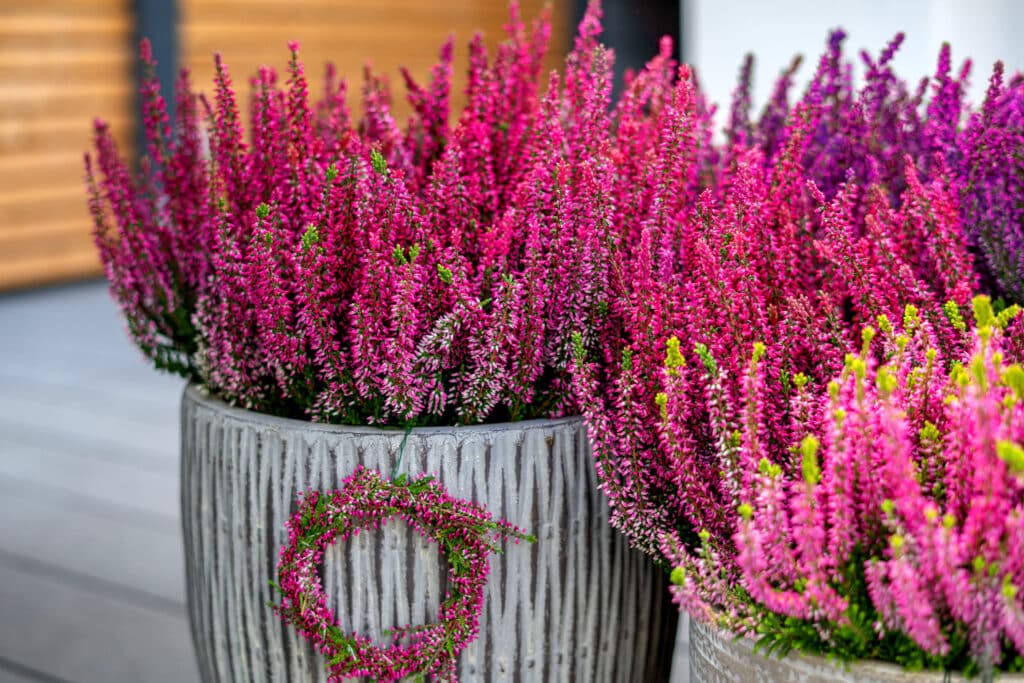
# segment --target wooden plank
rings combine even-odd
[[[16,367],[11,364],[0,364],[0,382],[7,382],[14,387],[20,381],[44,382],[58,392],[66,391],[78,395],[91,396],[94,401],[99,403],[110,401],[115,407],[120,402],[131,404],[136,411],[159,411],[163,415],[176,416],[184,383],[179,377],[159,372],[147,365],[144,369],[146,377],[129,376],[121,377],[98,370],[83,371],[79,368],[52,364]],[[130,349],[122,353],[139,356],[139,363],[146,363],[137,350]],[[29,354],[6,351],[1,352],[17,359]],[[88,364],[88,361],[75,361],[75,365]],[[175,416],[167,421],[177,424]],[[160,449],[160,453],[168,455],[167,449]],[[91,344],[96,342],[87,340],[81,343]]]
[[[149,513],[158,518],[169,520],[173,528],[177,528],[180,511],[178,488],[178,473],[172,469],[158,470],[136,467],[138,459],[128,462],[92,458],[72,444],[62,443],[55,445],[49,442],[45,433],[39,432],[34,442],[24,443],[0,434],[0,479],[41,489],[52,490],[64,495],[75,495]]]
[[[49,405],[45,402],[36,403],[0,395],[0,415],[7,420],[21,423],[44,431],[56,427],[73,428],[77,433],[121,444],[130,448],[145,448],[174,455],[177,451],[178,429],[176,424],[153,425],[147,421],[130,420],[117,415],[95,416],[84,419],[78,411],[57,405]]]
[[[0,300],[0,372],[19,374],[29,371],[48,381],[83,381],[112,391],[129,392],[133,400],[140,400],[139,395],[151,394],[162,405],[176,406],[182,387],[182,381],[174,376],[156,372],[130,341],[117,306],[110,296],[105,282],[99,281],[89,284],[6,296]],[[76,334],[66,334],[70,328]]]
[[[75,404],[89,400],[90,393],[101,409],[96,413],[118,414],[101,407],[110,394],[121,395],[123,402],[139,403],[138,410],[125,414],[145,438],[142,442],[129,440],[127,446],[144,446],[149,443],[161,452],[176,456],[177,421],[175,417],[183,381],[175,376],[157,372],[130,342],[116,306],[107,293],[105,283],[97,282],[86,286],[54,292],[33,293],[0,299],[0,377],[31,378],[52,386],[57,393],[66,386],[77,387],[66,401],[45,401],[45,391],[20,393],[0,388],[0,395],[10,400],[24,399],[14,412],[0,415],[8,420],[24,419],[26,423],[38,425],[49,409],[46,404],[71,406],[65,420],[55,420],[51,426],[55,428],[73,423]],[[100,438],[107,436],[104,427],[93,431]],[[32,403],[33,394],[41,399]],[[152,431],[155,421],[159,430]]]
[[[359,76],[362,64],[369,60],[383,71],[394,71],[403,63],[425,75],[436,58],[437,50],[449,33],[455,32],[457,45],[462,51],[476,29],[482,30],[491,45],[504,36],[502,27],[507,19],[507,5],[503,2],[482,2],[441,5],[398,0],[379,3],[366,0],[326,1],[304,0],[283,6],[273,6],[250,12],[239,3],[218,0],[214,2],[184,2],[182,6],[182,39],[184,62],[194,66],[200,83],[205,84],[213,70],[208,65],[213,52],[222,51],[238,82],[243,82],[261,62],[283,66],[287,61],[286,42],[292,39],[299,40],[309,73],[318,74],[320,64],[328,58],[337,63],[342,72]],[[568,7],[559,2],[553,14],[554,24],[552,45],[553,63],[560,62],[567,42],[560,27],[567,21]],[[522,13],[529,21],[536,15],[541,2],[525,2]],[[456,74],[462,71],[461,56],[457,59]],[[238,21],[243,10],[246,14],[246,21]]]
[[[5,4],[0,9],[0,44],[5,50],[10,49],[8,40],[34,36],[44,40],[51,40],[57,45],[70,45],[62,39],[73,39],[76,35],[93,36],[101,36],[108,39],[118,36],[130,37],[133,26],[130,14],[115,8],[84,8],[79,12],[68,11],[67,8],[55,9],[14,10]]]
[[[92,325],[109,325],[110,329],[100,331],[77,326],[77,316],[67,315],[65,327],[59,328],[61,317],[57,315],[49,319],[28,317],[9,325],[13,328],[10,335],[0,335],[0,374],[15,372],[22,366],[39,372],[35,377],[51,381],[46,371],[52,369],[66,379],[77,378],[93,381],[104,376],[124,376],[137,383],[143,382],[147,391],[162,390],[156,392],[161,395],[173,387],[163,386],[160,378],[167,377],[152,370],[147,360],[132,346],[126,333],[122,330],[115,336],[112,331],[123,324],[117,317],[99,318]],[[48,356],[59,356],[48,360]],[[48,329],[52,336],[46,336]]]
[[[126,49],[130,47],[132,38],[129,33],[119,30],[99,30],[95,31],[81,30],[73,30],[64,34],[57,26],[47,28],[45,21],[39,21],[39,29],[11,31],[9,27],[0,23],[0,50],[6,53],[28,50],[33,51],[49,50],[70,51],[95,51],[119,44]],[[0,22],[7,21],[0,15]],[[54,21],[55,25],[62,22]]]
[[[79,218],[66,221],[32,224],[31,222],[20,224],[10,224],[0,227],[0,263],[21,260],[27,256],[51,253],[79,252],[85,250],[93,250],[92,225],[87,212],[82,206],[68,213],[80,214]],[[0,217],[5,212],[0,209]]]
[[[53,186],[40,188],[30,191],[15,194],[6,192],[0,187],[0,215],[4,223],[12,222],[13,216],[2,212],[26,203],[38,202],[47,204],[57,202],[67,198],[73,198],[77,195],[84,197],[86,191],[83,182],[81,188],[77,184],[66,186]],[[0,132],[4,125],[0,124]]]
[[[250,27],[256,32],[277,39],[289,35],[301,42],[313,36],[333,35],[341,46],[352,40],[373,44],[379,49],[385,46],[403,44],[408,41],[425,46],[440,44],[449,33],[455,33],[457,44],[464,44],[479,30],[490,45],[505,37],[504,26],[508,18],[507,8],[481,8],[475,5],[456,11],[442,9],[433,4],[407,3],[389,9],[375,6],[359,8],[348,2],[324,7],[314,7],[306,3],[276,4],[261,10],[242,26],[237,21],[240,11],[237,6],[207,6],[183,13],[183,36],[186,50],[196,42],[219,37],[244,37],[243,28]],[[564,50],[568,25],[564,14],[552,14],[552,46],[560,52]],[[528,26],[538,14],[537,8],[528,8],[520,14]]]
[[[179,514],[153,510],[145,507],[138,507],[106,499],[78,489],[23,476],[0,476],[0,491],[16,491],[16,495],[32,496],[37,499],[51,500],[59,507],[68,507],[68,514],[88,514],[101,521],[110,520],[121,522],[145,532],[160,532],[175,536],[180,532]],[[134,479],[134,471],[127,467],[119,472],[125,476],[119,481],[123,485],[130,485]],[[36,442],[45,441],[46,434],[41,432],[36,434]],[[139,590],[147,590],[148,583],[138,586]],[[18,450],[24,449],[25,443],[18,445]],[[178,486],[174,485],[170,488],[176,492]]]
[[[121,367],[134,367],[139,365],[138,359],[123,353],[130,348],[119,327],[120,317],[117,307],[109,297],[107,283],[98,280],[93,282],[8,295],[0,299],[0,341],[7,350],[18,348],[33,349],[41,345],[66,344],[67,350],[76,350],[71,356],[101,354],[111,357],[112,361]],[[58,333],[70,327],[81,326],[81,332],[88,339],[105,339],[108,345],[82,345],[77,343],[78,337],[71,339]],[[4,365],[4,356],[0,353],[0,366]]]
[[[0,81],[9,86],[35,84],[41,82],[85,82],[106,83],[119,81],[130,82],[134,66],[134,53],[128,41],[123,46],[103,51],[59,50],[20,50],[16,52],[0,52]]]
[[[400,6],[360,6],[352,2],[337,3],[319,6],[304,1],[287,5],[276,3],[263,7],[252,17],[256,26],[283,26],[334,25],[336,29],[353,32],[356,24],[371,24],[406,25],[418,22],[435,23],[455,22],[465,30],[472,30],[477,26],[492,25],[500,27],[508,17],[507,8],[482,7],[478,4],[459,7],[453,5],[443,6],[426,3],[405,3]],[[196,22],[195,28],[204,30],[211,25],[230,26],[242,10],[238,4],[210,3],[198,8],[183,8],[182,17],[187,23]],[[536,13],[523,13],[527,20],[532,20]],[[391,40],[389,35],[379,35],[384,40]],[[430,35],[426,33],[420,39]]]
[[[132,395],[124,395],[115,388],[99,381],[86,381],[76,382],[63,379],[54,379],[41,372],[26,376],[0,370],[0,395],[11,397],[23,397],[36,403],[45,402],[68,406],[81,412],[84,416],[110,414],[121,415],[134,421],[177,426],[181,381],[171,381],[171,391],[164,390],[164,380],[174,379],[153,370],[151,377],[147,377],[142,390]],[[92,344],[101,343],[97,338],[79,338],[80,344]],[[127,349],[122,353],[134,355],[134,349]]]
[[[77,184],[84,194],[85,189],[83,153],[85,149],[72,148],[47,151],[30,151],[18,154],[0,156],[0,184],[7,192],[18,192],[47,186],[72,185]]]
[[[12,132],[15,126],[11,126],[12,133],[0,138],[0,154],[23,155],[36,152],[47,157],[50,153],[71,150],[77,151],[82,156],[87,151],[92,151],[93,133],[91,122],[87,117],[83,117],[76,122],[69,124],[66,131],[48,131],[44,128],[31,130],[21,133]],[[112,125],[111,130],[116,140],[127,140],[133,128],[132,123],[126,121]],[[123,158],[131,158],[131,147],[121,146]],[[82,163],[79,155],[79,164],[72,164],[71,168]]]
[[[44,251],[34,256],[21,255],[18,259],[0,260],[0,291],[79,280],[98,276],[104,272],[94,249],[83,247],[77,249],[57,248]]]
[[[222,37],[226,40],[248,39],[252,43],[260,44],[267,39],[277,39],[286,31],[300,32],[296,40],[317,38],[324,39],[344,37],[379,45],[403,43],[409,41],[425,46],[436,44],[444,40],[448,32],[466,33],[466,39],[476,31],[502,33],[501,28],[504,16],[500,14],[488,15],[479,13],[455,14],[432,11],[426,8],[408,7],[391,15],[377,10],[356,13],[348,11],[332,15],[316,13],[300,21],[293,14],[292,19],[268,20],[261,16],[241,25],[232,20],[205,17],[187,30],[190,41],[206,41]],[[366,33],[380,30],[382,26],[388,26],[386,34]]]
[[[347,24],[343,27],[326,25],[234,27],[242,31],[219,25],[198,27],[184,37],[184,54],[189,57],[220,52],[227,56],[246,49],[261,49],[270,55],[275,47],[287,60],[287,45],[290,40],[296,40],[303,50],[332,51],[356,56],[360,61],[371,59],[383,59],[395,50],[408,55],[420,55],[434,59],[449,34],[455,34],[456,44],[464,51],[476,30],[453,22],[423,22],[422,26],[410,25],[389,27],[387,38],[383,39],[378,35],[379,25],[373,21],[359,23]],[[492,26],[480,30],[492,45],[504,36],[499,29]]]
[[[94,251],[86,252],[82,251],[53,256],[47,255],[43,257],[22,259],[18,261],[0,264],[0,291],[65,281],[79,280],[101,274],[102,268]]]
[[[131,35],[122,31],[99,31],[95,32],[77,31],[62,35],[59,29],[46,31],[42,29],[37,31],[26,31],[2,35],[1,49],[6,52],[29,50],[95,50],[108,48],[112,45],[119,45],[126,50],[132,47]],[[0,23],[5,19],[0,17]]]
[[[382,13],[409,10],[419,5],[429,6],[434,13],[481,11],[497,12],[506,17],[508,4],[505,0],[476,0],[472,2],[448,3],[418,3],[414,0],[331,0],[296,0],[289,4],[297,9],[318,12],[336,11],[340,9],[347,11],[378,11]],[[273,11],[275,6],[280,7],[278,0],[180,0],[182,16],[191,18],[209,11],[244,11],[252,7],[259,7],[260,15],[265,11]],[[546,0],[524,0],[520,5],[521,13],[530,19],[546,4]],[[565,0],[556,0],[551,3],[556,15],[568,14],[569,3]]]
[[[118,464],[129,464],[137,469],[161,473],[173,473],[179,469],[177,450],[172,453],[165,449],[155,450],[148,447],[130,446],[99,437],[79,434],[72,428],[54,427],[46,432],[46,438],[52,444],[53,448],[68,452],[75,452],[85,458]],[[5,442],[12,444],[12,448],[32,445],[39,440],[40,428],[9,420],[0,415],[0,429],[3,433]]]
[[[80,214],[80,219],[68,221],[22,225],[17,224],[0,227],[0,263],[15,263],[23,259],[51,255],[91,253],[96,251],[92,237],[92,226],[84,207],[72,208],[67,212]],[[61,209],[61,204],[56,204],[49,209],[56,210]],[[44,219],[46,212],[41,212],[40,220]],[[0,210],[0,217],[6,212]]]
[[[8,12],[23,11],[38,11],[45,10],[69,13],[78,12],[92,12],[108,10],[119,10],[123,12],[125,8],[124,0],[4,0],[3,9]]]
[[[99,276],[103,273],[103,268],[93,249],[61,253],[57,252],[47,252],[39,256],[0,263],[0,292],[16,290],[16,289],[74,282]]]
[[[0,657],[0,683],[72,683],[66,679],[55,677],[20,663]]]
[[[81,116],[69,117],[0,119],[0,153],[25,153],[31,151],[41,151],[48,152],[61,149],[78,149],[82,153],[90,147],[93,135],[92,117],[84,111]],[[133,128],[133,120],[121,112],[111,113],[104,112],[103,118],[110,124],[110,130],[117,139],[126,141]]]
[[[161,604],[173,603],[184,604],[184,568],[180,527],[174,519],[161,519],[137,509],[111,505],[63,493],[52,487],[36,487],[22,481],[0,478],[0,513],[5,522],[0,538],[0,550],[52,566],[72,568],[78,573],[99,581],[113,581],[138,594],[141,602],[148,599]]]
[[[26,85],[15,87],[0,85],[0,117],[37,116],[74,116],[80,118],[94,113],[115,111],[129,115],[134,89],[131,84],[122,82],[100,83],[81,85],[51,83],[46,84]]]
[[[116,304],[110,297],[106,282],[99,282],[3,296],[0,300],[0,395],[35,402],[36,412],[45,411],[41,404],[63,405],[81,411],[86,416],[103,413],[121,415],[142,425],[157,423],[176,430],[178,406],[183,383],[180,378],[155,371],[130,341]],[[158,449],[165,458],[176,459],[176,445]],[[46,401],[47,393],[57,397]],[[71,423],[53,424],[57,428]]]
[[[63,49],[37,49],[33,50],[0,51],[0,66],[9,69],[20,68],[29,71],[35,67],[44,67],[53,65],[107,67],[110,73],[126,68],[132,68],[135,60],[135,52],[117,49],[95,50]]]
[[[121,338],[104,342],[98,337],[92,337],[85,326],[76,326],[73,316],[68,316],[66,327],[58,327],[60,317],[48,322],[44,327],[52,330],[51,337],[37,336],[30,345],[15,336],[16,329],[11,323],[13,339],[0,334],[0,373],[17,372],[19,368],[28,368],[45,376],[45,371],[51,369],[68,375],[98,382],[108,377],[114,387],[120,381],[142,386],[142,391],[153,392],[169,398],[181,392],[181,380],[175,376],[160,373],[153,369],[141,353],[132,347],[126,334]],[[77,334],[69,334],[67,330],[75,330]],[[29,320],[18,325],[30,325]],[[124,325],[118,321],[112,325]]]
[[[0,564],[0,644],[0,657],[65,681],[80,683],[191,683],[199,680],[184,611],[173,615],[138,606],[42,576],[32,567],[12,567],[8,564]]]
[[[405,90],[399,71],[400,67],[406,67],[420,83],[425,82],[435,61],[427,57],[409,55],[395,51],[376,59],[363,59],[363,52],[346,54],[337,52],[303,50],[302,57],[310,85],[311,97],[316,100],[322,96],[322,80],[326,62],[336,64],[339,75],[349,83],[350,98],[359,95],[364,79],[364,66],[369,65],[375,74],[388,76],[396,102]],[[275,69],[280,77],[284,74],[287,64],[286,58],[279,54],[225,51],[225,63],[238,92],[247,95],[250,91],[249,81],[259,70],[260,66],[269,66]],[[195,56],[184,61],[191,71],[197,90],[212,92],[215,72],[209,57]],[[457,71],[453,79],[454,83],[459,84],[465,80],[462,71]],[[452,89],[456,96],[462,91],[460,86]]]
[[[423,22],[455,22],[461,30],[470,31],[487,28],[500,31],[510,16],[506,2],[440,3],[424,3],[407,0],[392,0],[388,2],[378,2],[374,0],[303,0],[285,5],[275,0],[188,0],[181,3],[181,14],[184,28],[190,29],[205,22],[233,23],[242,12],[247,13],[255,22],[282,25],[333,22],[343,27],[354,22],[375,22],[379,25],[408,25]],[[553,3],[551,22],[553,28],[566,28],[571,20],[569,4],[564,1]],[[520,3],[520,17],[528,25],[538,16],[545,3],[541,1],[532,0]],[[553,32],[554,45],[564,46],[568,36]],[[381,39],[388,40],[390,36],[386,32],[378,34]],[[258,12],[249,11],[256,5],[260,5]]]

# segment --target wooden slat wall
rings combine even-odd
[[[110,123],[122,146],[129,145],[133,126],[133,74],[132,16],[128,0],[3,0],[0,4],[0,289],[67,279],[100,272],[91,237],[82,173],[82,155],[90,143],[92,118],[99,115]]]
[[[0,290],[97,274],[101,271],[93,248],[82,173],[82,153],[90,147],[93,116],[108,120],[123,150],[130,150],[135,121],[133,19],[130,0],[0,0]],[[391,77],[400,123],[407,115],[398,68],[406,65],[421,82],[426,81],[441,44],[451,32],[456,35],[455,104],[460,106],[466,60],[466,44],[479,28],[490,47],[500,41],[508,13],[506,0],[438,1],[411,0],[180,0],[181,64],[191,68],[195,87],[209,91],[213,74],[212,54],[221,51],[241,91],[260,65],[269,64],[282,74],[288,58],[287,41],[299,40],[313,92],[318,97],[324,62],[332,60],[349,83],[354,107],[365,63],[371,63],[375,72]],[[570,0],[553,0],[552,49],[548,67],[560,67],[569,41]],[[530,21],[539,12],[545,0],[521,0],[522,14]]]
[[[502,28],[508,18],[508,0],[273,0],[181,0],[183,64],[191,68],[196,88],[210,90],[214,71],[212,54],[221,51],[236,86],[247,91],[249,78],[265,63],[283,74],[288,58],[287,42],[298,40],[313,96],[320,97],[324,63],[332,61],[349,84],[350,106],[358,105],[357,93],[361,90],[363,66],[369,61],[375,73],[387,75],[391,81],[398,121],[404,124],[406,113],[403,84],[398,69],[405,65],[420,83],[426,82],[440,47],[449,34],[455,34],[456,60],[454,69],[453,104],[460,107],[468,44],[475,31],[480,30],[491,48],[505,35]],[[548,68],[560,67],[568,44],[571,0],[552,0],[552,41]],[[545,4],[544,0],[520,0],[522,15],[530,22]]]

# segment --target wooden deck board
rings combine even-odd
[[[4,477],[0,482],[0,519],[4,520],[0,549],[58,567],[66,567],[95,578],[115,580],[131,590],[149,593],[184,604],[184,568],[179,524],[175,518],[101,500],[81,493],[67,494],[55,488],[34,485],[24,480]]]
[[[44,405],[60,405],[76,409],[86,415],[103,415],[115,413],[133,421],[151,422],[154,411],[176,410],[179,403],[181,383],[172,378],[165,378],[172,383],[166,389],[141,391],[137,396],[125,394],[114,387],[103,384],[98,387],[96,381],[71,381],[67,378],[39,373],[15,372],[10,370],[6,372],[0,371],[0,394]]]
[[[177,468],[153,469],[137,467],[135,462],[95,458],[79,450],[39,443],[20,443],[0,434],[0,478],[50,488],[66,495],[78,494],[106,501],[120,507],[133,508],[160,515],[177,524],[180,512]]]
[[[30,669],[16,662],[4,659],[0,656],[0,683],[69,683],[65,679],[61,679],[39,671]]]
[[[178,429],[176,424],[169,420],[163,423],[146,422],[126,418],[113,412],[105,414],[89,414],[79,409],[61,404],[0,394],[0,414],[7,420],[21,423],[44,434],[54,428],[64,431],[72,431],[85,437],[131,448],[165,454],[169,457],[176,456],[178,449]]]
[[[96,282],[0,296],[0,652],[0,682],[92,683],[190,682],[198,679],[184,608],[183,560],[178,505],[178,403],[183,382],[153,371],[129,340],[104,284]]]
[[[32,567],[20,569],[0,560],[0,658],[28,665],[25,670],[34,670],[58,679],[78,683],[187,683],[199,681],[183,609],[175,615],[116,599],[94,590],[44,576]]]

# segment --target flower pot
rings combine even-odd
[[[846,664],[829,661],[822,657],[802,654],[793,652],[781,658],[754,651],[753,640],[738,637],[691,618],[689,641],[690,683],[926,683],[940,683],[966,680],[960,674],[929,671],[912,673],[894,665],[872,661],[865,661]],[[1024,674],[999,675],[998,680],[1007,683],[1024,683]]]
[[[382,473],[431,474],[454,496],[482,503],[491,513],[537,536],[536,544],[504,542],[504,554],[492,556],[479,637],[462,652],[459,662],[459,681],[654,681],[668,678],[676,615],[667,599],[666,578],[645,556],[632,550],[609,524],[607,502],[599,491],[582,421],[576,418],[466,427],[417,428],[410,431],[323,425],[273,417],[231,407],[190,385],[182,400],[182,503],[189,616],[202,678],[206,682],[325,681],[324,658],[275,614],[269,603],[280,602],[269,582],[276,579],[276,564],[286,537],[285,522],[295,508],[298,493],[307,489],[332,490],[360,464]],[[359,631],[384,644],[383,630],[395,626],[433,622],[445,591],[447,568],[438,547],[408,529],[404,522],[393,521],[380,530],[363,532],[347,543],[333,545],[325,555],[320,576],[342,629]]]

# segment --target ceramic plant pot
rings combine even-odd
[[[481,503],[497,518],[506,519],[538,537],[536,544],[505,544],[505,554],[492,556],[479,637],[460,655],[459,681],[577,681],[621,683],[665,680],[671,663],[676,613],[667,601],[666,579],[643,554],[629,550],[623,538],[609,526],[607,501],[599,491],[582,420],[574,418],[466,427],[417,428],[410,432],[364,427],[327,426],[273,417],[228,406],[191,385],[182,400],[182,502],[189,618],[204,682],[325,681],[324,659],[290,626],[284,625],[268,604],[279,600],[270,585],[298,493],[307,489],[332,490],[360,464],[389,477],[401,452],[400,471],[410,476],[431,473],[453,496]],[[323,584],[342,629],[359,631],[384,644],[381,631],[397,625],[431,623],[444,594],[448,568],[438,547],[394,520],[379,531],[362,533],[327,550],[322,567]]]

